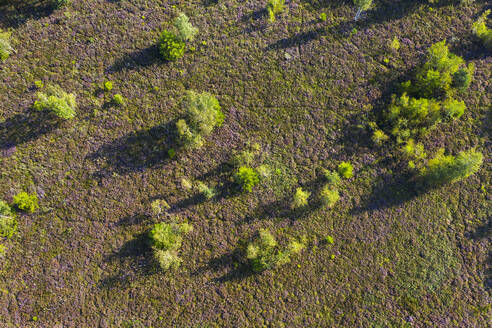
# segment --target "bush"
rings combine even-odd
[[[382,144],[390,138],[382,131],[383,130],[377,129],[373,132],[373,134],[371,138],[374,143],[378,145],[380,145]]]
[[[176,19],[174,23],[174,25],[176,28],[178,32],[178,36],[181,40],[185,42],[188,41],[193,41],[194,37],[198,34],[198,29],[192,26],[193,25],[189,22],[189,18],[183,13],[181,13]]]
[[[209,187],[204,183],[200,181],[198,181],[197,184],[197,188],[200,194],[201,194],[207,199],[212,199],[216,194],[215,188]]]
[[[303,242],[292,240],[285,249],[280,249],[274,237],[269,231],[260,228],[257,238],[247,246],[246,252],[246,256],[254,272],[260,272],[290,262],[291,256],[299,253],[305,246]]]
[[[324,170],[324,176],[328,184],[332,186],[335,186],[339,183],[340,179],[338,172],[334,171]]]
[[[49,86],[46,88],[46,92],[37,92],[37,99],[35,102],[33,107],[37,110],[47,110],[52,112],[58,117],[64,119],[70,119],[74,118],[76,114],[75,110],[77,106],[76,101],[76,96],[73,94],[69,94],[64,91],[58,86]]]
[[[183,103],[186,113],[186,120],[182,119],[178,121],[176,125],[177,129],[178,135],[183,145],[192,148],[200,148],[203,144],[203,137],[208,135],[212,132],[214,128],[222,125],[224,118],[219,102],[214,96],[206,92],[201,93],[199,94],[193,91],[188,91]]]
[[[427,155],[424,148],[423,144],[419,143],[415,143],[413,139],[409,139],[406,143],[402,148],[402,151],[408,159],[417,160],[421,160],[425,159]]]
[[[237,171],[235,175],[235,181],[241,186],[242,190],[247,192],[251,192],[253,187],[259,183],[259,177],[256,171],[252,168],[244,166],[241,166]]]
[[[10,39],[11,33],[9,32],[2,32],[2,30],[0,30],[0,61],[5,61],[13,50],[10,43]]]
[[[276,14],[277,15],[283,12],[285,4],[285,0],[268,0],[266,8],[268,13],[270,23],[271,22],[275,22],[276,18]]]
[[[453,81],[453,77],[464,64],[464,60],[460,57],[450,53],[445,41],[437,42],[429,48],[427,54],[427,60],[418,72],[416,78],[414,92],[420,96],[425,98],[436,97],[440,97],[447,94],[451,87]]]
[[[159,51],[160,53],[166,61],[174,61],[182,57],[183,57],[185,49],[185,42],[181,38],[177,36],[173,33],[166,30],[164,30],[161,34],[159,41]]]
[[[474,73],[475,67],[473,63],[469,63],[468,67],[459,69],[456,73],[453,74],[453,77],[452,86],[462,91],[465,91],[470,86],[472,79]]]
[[[353,167],[351,163],[349,162],[342,162],[338,167],[338,173],[343,177],[347,179],[351,178],[353,175]]]
[[[151,204],[151,210],[153,215],[159,218],[162,214],[164,214],[169,208],[170,210],[170,205],[168,204],[166,200],[162,199],[155,199]]]
[[[354,18],[355,21],[357,21],[360,16],[361,13],[368,10],[372,4],[372,0],[353,0],[354,3],[358,10]]]
[[[17,221],[15,217],[15,214],[10,207],[6,202],[0,200],[0,237],[11,238],[17,230]]]
[[[323,205],[329,208],[331,208],[337,203],[340,198],[340,196],[338,190],[333,188],[331,185],[327,184],[322,188],[320,195],[320,198]]]
[[[107,91],[108,92],[112,90],[113,88],[113,83],[110,81],[106,81],[104,84],[104,91]]]
[[[178,267],[182,260],[178,257],[177,252],[182,243],[182,235],[192,231],[192,226],[186,223],[179,224],[175,223],[166,223],[162,222],[154,225],[153,229],[150,231],[149,236],[154,252],[154,257],[164,271],[174,267]]]
[[[304,192],[300,186],[299,188],[297,188],[293,198],[292,205],[291,205],[293,209],[303,207],[307,205],[308,203],[308,199],[310,196],[310,192],[305,191]]]
[[[491,49],[492,49],[492,29],[488,28],[486,22],[491,11],[490,9],[485,11],[473,25],[472,28],[474,35],[476,35],[483,43],[486,48]]]
[[[115,94],[112,99],[113,103],[119,106],[120,106],[124,105],[125,101],[124,97],[123,96],[119,94]]]
[[[466,108],[464,101],[459,101],[452,98],[448,98],[442,102],[442,111],[445,117],[449,119],[456,119],[462,116]]]
[[[27,212],[32,213],[35,211],[39,208],[37,195],[35,193],[33,194],[29,194],[25,192],[21,192],[19,193],[13,197],[13,202],[17,207],[19,209]]]
[[[442,185],[443,184],[456,182],[465,178],[477,172],[479,169],[483,161],[483,156],[481,153],[474,151],[460,152],[457,157],[450,155],[444,155],[444,149],[440,149],[437,155],[427,163],[427,165],[420,170],[420,177],[423,184],[430,187]]]

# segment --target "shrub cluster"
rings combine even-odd
[[[246,251],[246,256],[250,264],[251,268],[254,272],[261,272],[290,262],[292,256],[299,253],[305,246],[305,242],[301,241],[291,240],[287,246],[283,248],[279,247],[273,235],[268,231],[260,228],[258,235],[255,240],[248,245]]]
[[[4,201],[0,200],[0,237],[11,238],[17,230],[17,222],[15,214],[12,210],[10,206]]]
[[[37,92],[37,99],[35,102],[33,107],[38,110],[47,110],[53,112],[57,117],[68,120],[74,118],[76,114],[75,110],[77,106],[76,101],[76,96],[73,94],[69,94],[62,90],[59,86],[54,85],[46,87],[45,92]]]
[[[203,144],[203,138],[211,133],[215,127],[220,127],[225,119],[218,101],[214,96],[206,92],[201,93],[197,93],[193,91],[188,91],[184,101],[183,102],[183,106],[186,112],[186,118],[178,120],[176,124],[177,132],[182,145],[189,148],[200,148]]]
[[[39,207],[38,202],[38,198],[36,194],[35,193],[31,194],[29,194],[26,192],[20,192],[13,197],[13,202],[16,207],[21,210],[31,213],[35,212]]]
[[[154,253],[154,257],[162,270],[168,270],[171,268],[177,268],[181,264],[182,260],[178,255],[178,251],[181,246],[183,238],[182,235],[192,231],[192,226],[186,223],[168,223],[162,222],[154,225],[153,229],[149,232],[149,236]]]
[[[198,32],[197,28],[193,27],[188,18],[183,12],[175,19],[174,26],[177,32],[174,32],[166,30],[162,32],[158,43],[160,52],[164,59],[168,61],[174,61],[184,56],[186,42],[191,42],[194,38]]]
[[[2,30],[0,30],[0,61],[5,61],[9,56],[13,49],[10,43],[10,39],[11,33],[9,32],[2,32]]]
[[[492,50],[492,29],[488,28],[486,22],[491,11],[490,9],[485,11],[473,25],[472,28],[473,32],[483,43],[485,47],[491,50]]]
[[[267,5],[266,7],[270,22],[275,22],[276,18],[276,14],[277,15],[283,12],[285,4],[285,0],[268,0]]]
[[[479,152],[473,150],[469,151],[461,152],[455,157],[451,155],[444,155],[444,149],[441,149],[435,157],[428,161],[427,165],[420,169],[420,178],[423,185],[429,187],[434,187],[449,183],[457,182],[477,172],[479,169],[483,161],[483,155]]]

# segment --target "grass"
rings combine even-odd
[[[271,25],[264,14],[265,2],[253,1],[74,1],[68,6],[52,12],[40,1],[25,1],[15,11],[12,4],[0,4],[0,28],[11,31],[14,51],[0,66],[0,198],[9,201],[20,189],[38,194],[40,208],[35,213],[18,215],[17,233],[7,242],[0,272],[0,322],[7,327],[79,326],[212,327],[242,326],[307,327],[486,327],[490,313],[490,229],[490,170],[487,162],[476,174],[460,182],[421,194],[413,192],[398,150],[391,148],[392,141],[375,147],[365,129],[372,114],[386,108],[396,84],[409,79],[430,45],[447,38],[451,50],[476,66],[470,90],[462,98],[468,108],[459,120],[446,125],[421,140],[430,159],[441,146],[454,154],[475,147],[490,159],[488,126],[490,122],[490,57],[472,35],[471,26],[487,5],[479,0],[468,6],[443,4],[431,5],[415,1],[374,1],[374,6],[354,22],[355,9],[350,2],[302,0],[286,3],[287,10]],[[225,115],[224,124],[207,137],[201,149],[178,151],[172,159],[167,156],[172,144],[175,122],[186,114],[180,105],[186,89],[215,94]],[[147,233],[157,221],[147,212],[154,199],[165,199],[172,213],[184,218],[195,228],[184,240],[179,254],[183,261],[178,272],[160,272],[152,267],[152,250],[146,242]],[[295,261],[258,275],[249,274],[236,250],[263,227],[278,236],[308,237],[306,250]],[[269,165],[271,174],[248,193],[231,193],[233,172],[227,170],[233,149],[243,149],[247,141],[261,144],[259,164]],[[51,125],[30,107],[36,99],[36,81],[58,85],[77,94],[77,116],[70,121]],[[350,162],[354,168],[353,178],[339,181],[340,199],[332,209],[307,205],[300,213],[290,210],[291,197],[299,186],[317,196],[325,181],[318,180],[324,169],[335,170],[341,162]],[[171,64],[163,61],[155,45],[161,32],[183,11],[200,31],[192,45],[197,48]],[[182,178],[213,185],[218,194],[211,201],[193,200],[194,191],[182,188]],[[110,97],[100,92],[105,81],[113,81],[114,91],[124,97],[126,106],[105,106]],[[375,48],[389,42],[398,36],[399,50]],[[319,20],[320,9],[327,14],[326,22]],[[326,235],[332,236],[335,244],[324,243]]]

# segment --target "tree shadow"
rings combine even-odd
[[[251,267],[245,260],[245,250],[247,246],[247,241],[242,240],[236,248],[229,252],[221,256],[211,259],[205,266],[200,268],[193,273],[193,275],[200,275],[207,271],[222,272],[227,269],[225,273],[218,277],[212,279],[213,282],[222,283],[233,281],[239,281],[256,274],[251,268]]]
[[[104,258],[104,261],[108,262],[112,262],[116,261],[121,262],[125,262],[129,260],[132,270],[122,270],[122,273],[104,278],[99,283],[99,288],[111,289],[128,287],[130,283],[139,277],[152,275],[158,272],[157,266],[153,265],[153,254],[148,237],[148,231],[138,234],[132,239],[128,241],[117,251]]]
[[[116,224],[116,226],[127,227],[135,225],[138,225],[149,219],[149,216],[144,214],[136,214],[138,215],[133,215],[127,216],[119,220]]]
[[[176,141],[175,132],[175,119],[166,123],[149,128],[136,131],[117,139],[110,143],[102,146],[96,151],[88,156],[88,158],[95,161],[101,159],[105,161],[107,169],[99,170],[96,175],[105,176],[112,172],[120,174],[127,174],[131,172],[140,171],[152,167],[163,165],[170,159],[168,152],[171,149],[177,149],[179,146]]]
[[[110,73],[117,72],[124,70],[131,70],[135,69],[139,67],[144,68],[151,66],[159,62],[167,62],[162,59],[159,53],[158,45],[154,44],[144,49],[139,50],[125,55],[121,58],[116,60],[111,66],[106,69],[106,73]]]
[[[55,9],[50,1],[46,0],[0,0],[0,27],[5,29],[12,28],[16,28],[23,24],[30,19],[39,19],[50,15]]]
[[[265,49],[267,51],[274,50],[285,49],[293,47],[298,47],[308,43],[318,38],[321,33],[325,31],[325,27],[319,27],[312,31],[304,32],[295,35],[291,37],[281,39],[272,44],[268,45]]]
[[[311,8],[317,11],[318,10],[326,8],[335,8],[340,6],[344,4],[351,3],[351,1],[349,0],[302,0],[300,1],[306,4]]]
[[[489,216],[487,220],[484,224],[480,226],[472,233],[468,233],[467,237],[474,240],[479,240],[483,239],[492,240],[492,217]],[[488,255],[486,261],[486,266],[484,282],[484,286],[486,290],[492,289],[492,250],[489,250]]]
[[[0,150],[5,150],[30,141],[36,139],[40,136],[48,133],[58,128],[62,123],[58,118],[54,117],[52,113],[47,111],[35,111],[37,110],[25,113],[16,114],[0,124]]]

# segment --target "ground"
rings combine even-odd
[[[11,29],[15,52],[0,67],[0,197],[8,201],[21,190],[39,194],[40,211],[19,216],[19,232],[7,242],[0,273],[0,327],[489,327],[491,320],[491,154],[490,131],[492,87],[491,78],[492,57],[471,33],[471,24],[491,4],[477,0],[469,4],[380,0],[355,23],[352,1],[292,0],[274,23],[268,23],[264,1],[73,0],[69,6],[53,11],[42,0],[0,2],[0,29]],[[385,107],[397,83],[409,78],[430,45],[445,38],[451,50],[476,66],[475,78],[463,99],[468,109],[458,121],[441,125],[423,141],[430,154],[443,146],[450,154],[475,147],[485,155],[481,171],[463,181],[422,193],[408,186],[408,171],[393,141],[379,147],[372,143],[365,127],[375,112]],[[216,95],[225,114],[225,123],[207,138],[204,147],[168,157],[175,121],[184,115],[180,105],[186,90],[206,91]],[[169,212],[189,221],[195,229],[185,237],[180,253],[184,261],[176,271],[162,272],[153,267],[146,233],[159,220],[148,213],[151,201],[164,198],[171,206]],[[288,264],[256,275],[244,270],[238,249],[260,228],[268,228],[279,238],[307,236],[308,247]],[[310,207],[298,212],[288,207],[297,186],[315,193],[320,190],[322,169],[335,169],[342,160],[354,164],[354,176],[340,185],[341,200],[332,210]],[[255,164],[265,163],[276,170],[272,177],[249,193],[234,193],[228,161],[233,150],[242,150],[247,143],[258,143],[262,149]],[[78,96],[77,118],[57,125],[32,109],[38,80],[59,85]],[[160,32],[169,26],[180,11],[201,31],[183,58],[169,64],[160,59],[156,44]],[[220,195],[209,202],[182,187],[182,178],[202,180],[218,189]],[[128,101],[124,107],[114,106],[101,88],[106,80]],[[388,46],[396,36],[402,45],[397,52]],[[335,243],[323,242],[328,234]],[[326,22],[318,17],[326,12]]]

